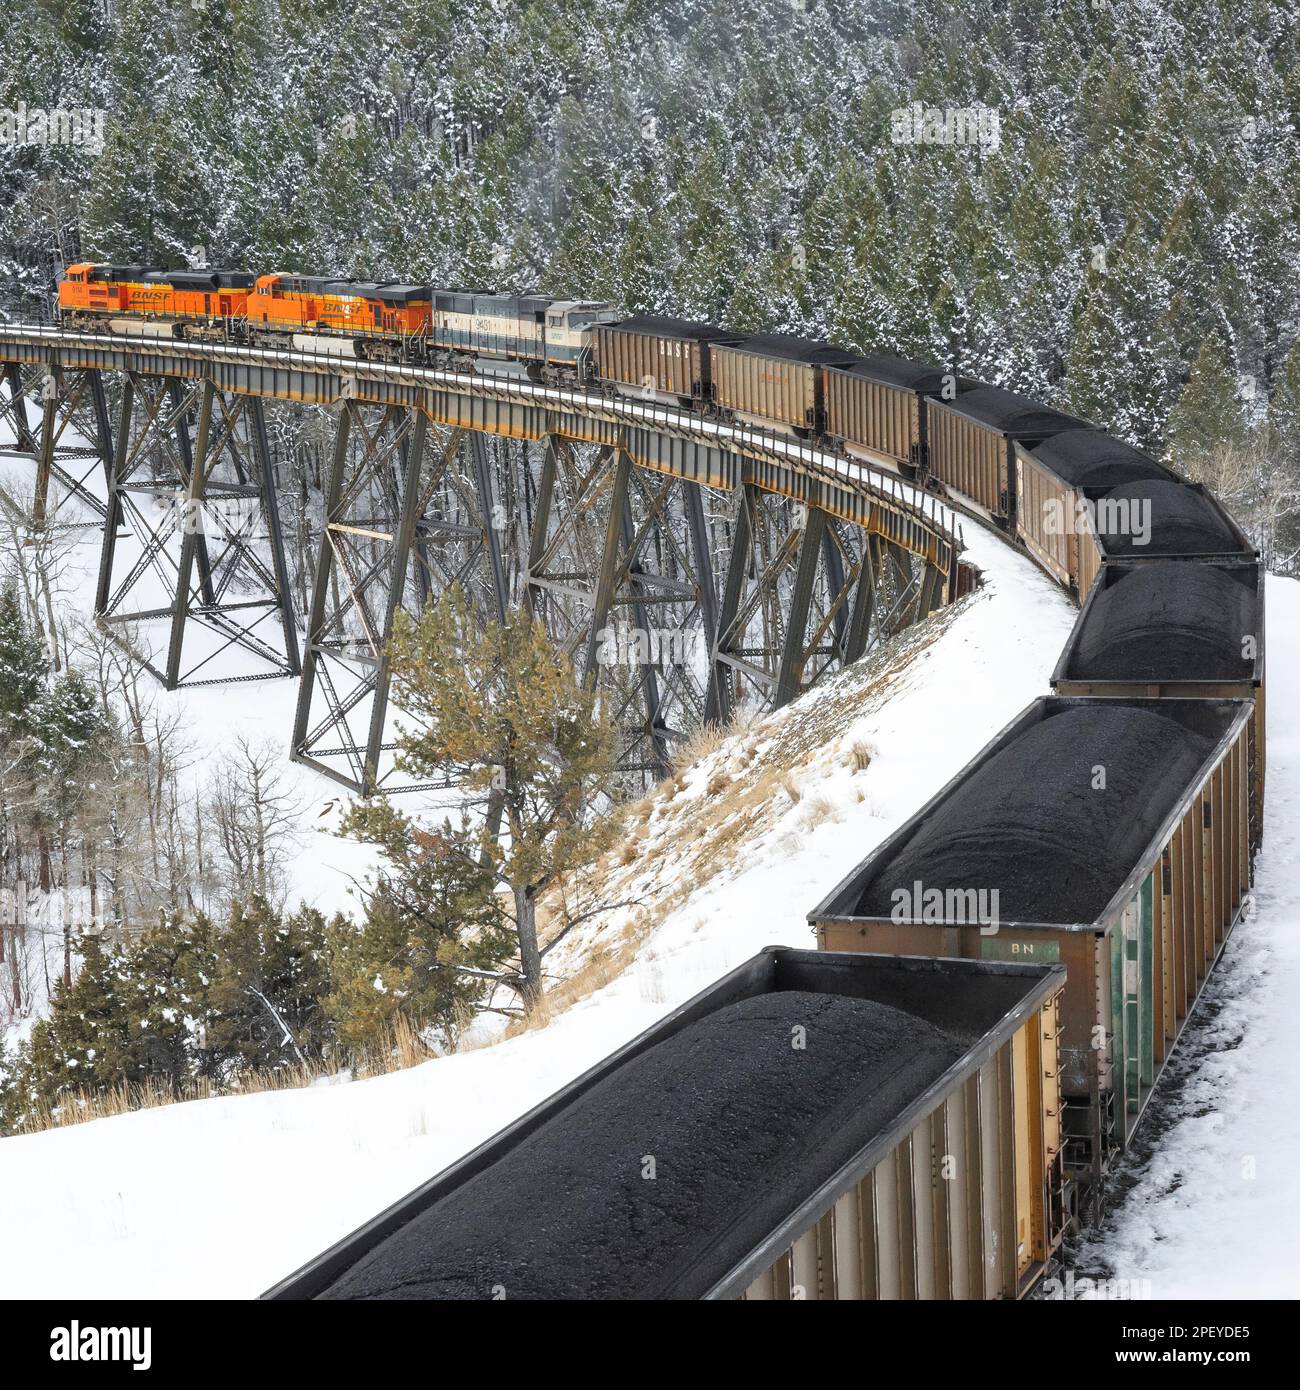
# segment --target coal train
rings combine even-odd
[[[1078,597],[1088,594],[1104,557],[1142,560],[1156,556],[1249,557],[1251,546],[1212,496],[1085,421],[952,371],[785,335],[745,335],[707,324],[649,315],[624,316],[610,303],[309,276],[218,269],[166,271],[144,265],[69,265],[59,284],[59,311],[65,326],[80,331],[277,345],[347,357],[399,361],[581,384],[616,395],[656,401],[793,435],[896,471],[938,491],[1009,533]],[[1154,541],[1146,532],[1152,507],[1164,513]]]
[[[1053,1274],[1065,1236],[1100,1210],[1113,1160],[1131,1141],[1156,1083],[1247,900],[1264,824],[1264,572],[1256,550],[1212,495],[1089,422],[940,367],[849,352],[829,344],[646,315],[624,318],[609,304],[308,277],[76,264],[59,287],[64,322],[80,330],[225,339],[564,380],[788,433],[900,473],[999,530],[1083,605],[1051,687],[809,913],[818,952],[774,948],[730,974],[465,1158],[269,1291],[270,1298],[476,1297],[1017,1298]],[[844,1062],[802,1089],[716,1063],[709,1083],[675,1090],[672,1073],[754,1022],[787,1036],[794,1027]],[[699,1146],[740,1112],[750,1139],[700,1162]],[[681,1182],[646,1183],[637,1164],[658,1143]],[[570,1212],[549,1211],[554,1191],[587,1194]],[[532,1173],[543,1184],[528,1202],[513,1201]],[[762,1108],[802,1106],[796,1126]]]

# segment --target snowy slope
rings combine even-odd
[[[538,1031],[382,1078],[168,1107],[33,1136],[0,1140],[0,1187],[21,1198],[6,1218],[6,1237],[24,1258],[0,1264],[0,1296],[251,1296],[517,1116],[725,971],[769,943],[810,944],[806,913],[848,868],[911,813],[1045,686],[1073,616],[1068,602],[1033,566],[992,537],[968,534],[972,560],[986,572],[986,589],[935,625],[941,635],[887,680],[859,715],[820,740],[796,778],[810,794],[784,810],[779,804],[741,858],[715,880],[702,877],[641,943],[632,967]],[[819,689],[718,752],[710,762],[734,760],[745,741],[813,718],[826,692]],[[874,749],[869,769],[854,772],[850,752],[857,743]],[[702,797],[701,770],[678,795]],[[821,804],[816,818],[807,815],[813,792]]]

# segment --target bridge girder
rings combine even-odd
[[[95,611],[99,624],[125,642],[167,689],[299,674],[298,638],[261,399],[222,392],[211,380],[185,381],[128,372],[121,383],[114,455],[109,480]],[[166,646],[151,638],[151,624],[166,623]]]
[[[64,367],[54,356],[40,363],[0,362],[0,419],[13,433],[17,451],[31,453],[37,465],[30,507],[0,488],[0,504],[13,516],[21,515],[33,529],[54,531],[102,527],[106,512],[103,495],[111,468],[113,441],[104,382],[98,368]]]

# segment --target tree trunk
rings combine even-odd
[[[514,886],[513,891],[516,913],[516,930],[520,948],[521,970],[521,998],[526,1014],[531,1014],[542,999],[543,991],[541,956],[537,938],[535,904],[531,886]]]
[[[61,667],[59,632],[56,618],[48,572],[42,567],[40,573],[40,585],[46,605],[49,625],[49,646],[52,668],[55,674],[60,673]]]
[[[83,852],[84,872],[88,889],[89,909],[92,925],[97,924],[99,919],[99,899],[95,844],[88,834],[83,842]]]
[[[23,1004],[23,994],[20,975],[19,939],[20,925],[15,919],[10,932],[10,966],[13,1007],[16,1015],[21,1015]]]
[[[49,894],[51,890],[53,874],[49,841],[47,833],[43,830],[38,833],[38,852],[39,858],[38,877],[39,887],[43,893]]]
[[[486,868],[491,861],[493,847],[500,839],[505,800],[505,793],[499,789],[494,788],[489,794],[485,817],[485,837],[486,841],[480,862]]]
[[[72,984],[72,930],[68,898],[68,881],[66,826],[60,840],[62,908],[63,926],[63,949],[64,957],[63,980],[66,989],[70,989]]]

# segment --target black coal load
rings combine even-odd
[[[1220,513],[1200,491],[1174,480],[1145,479],[1122,484],[1107,491],[1097,509],[1099,535],[1108,557],[1187,554],[1185,555],[1240,553],[1241,545]],[[1141,536],[1143,518],[1134,508],[1141,507],[1151,527],[1145,543]]]
[[[857,915],[889,918],[895,906],[895,889],[907,891],[906,906],[916,901],[915,884],[926,890],[997,890],[999,922],[1090,923],[1101,914],[1213,748],[1212,741],[1164,715],[1107,700],[1092,706],[1069,708],[1040,721],[974,771],[892,859],[876,873],[861,895]],[[922,921],[920,906],[904,915]]]
[[[1033,456],[1065,482],[1076,487],[1107,488],[1143,479],[1170,479],[1169,471],[1140,450],[1098,429],[1068,429],[1057,434],[1033,449]]]
[[[886,356],[869,354],[856,359],[847,370],[852,374],[924,394],[938,394],[951,387],[960,393],[981,388],[984,384],[976,379],[952,374],[941,367]]]
[[[1041,405],[1028,397],[996,387],[981,386],[960,396],[955,407],[963,414],[1013,438],[1045,437],[1064,430],[1086,426],[1087,422]]]
[[[963,1054],[970,1042],[883,1003],[835,995],[790,991],[760,995],[720,1009],[621,1066],[483,1171],[388,1238],[318,1296],[327,1299],[489,1299],[628,1299],[700,1295],[723,1273],[709,1253],[739,1223],[766,1234]]]
[[[739,341],[739,336],[717,326],[697,321],[646,314],[636,315],[609,326],[609,331],[632,332],[668,338],[681,338],[702,342]]]
[[[1238,681],[1251,679],[1255,662],[1244,654],[1246,636],[1257,640],[1255,592],[1243,579],[1254,574],[1249,569],[1227,570],[1214,565],[1167,561],[1136,567],[1098,592],[1084,621],[1066,675],[1077,680],[1167,681],[1171,680]]]

